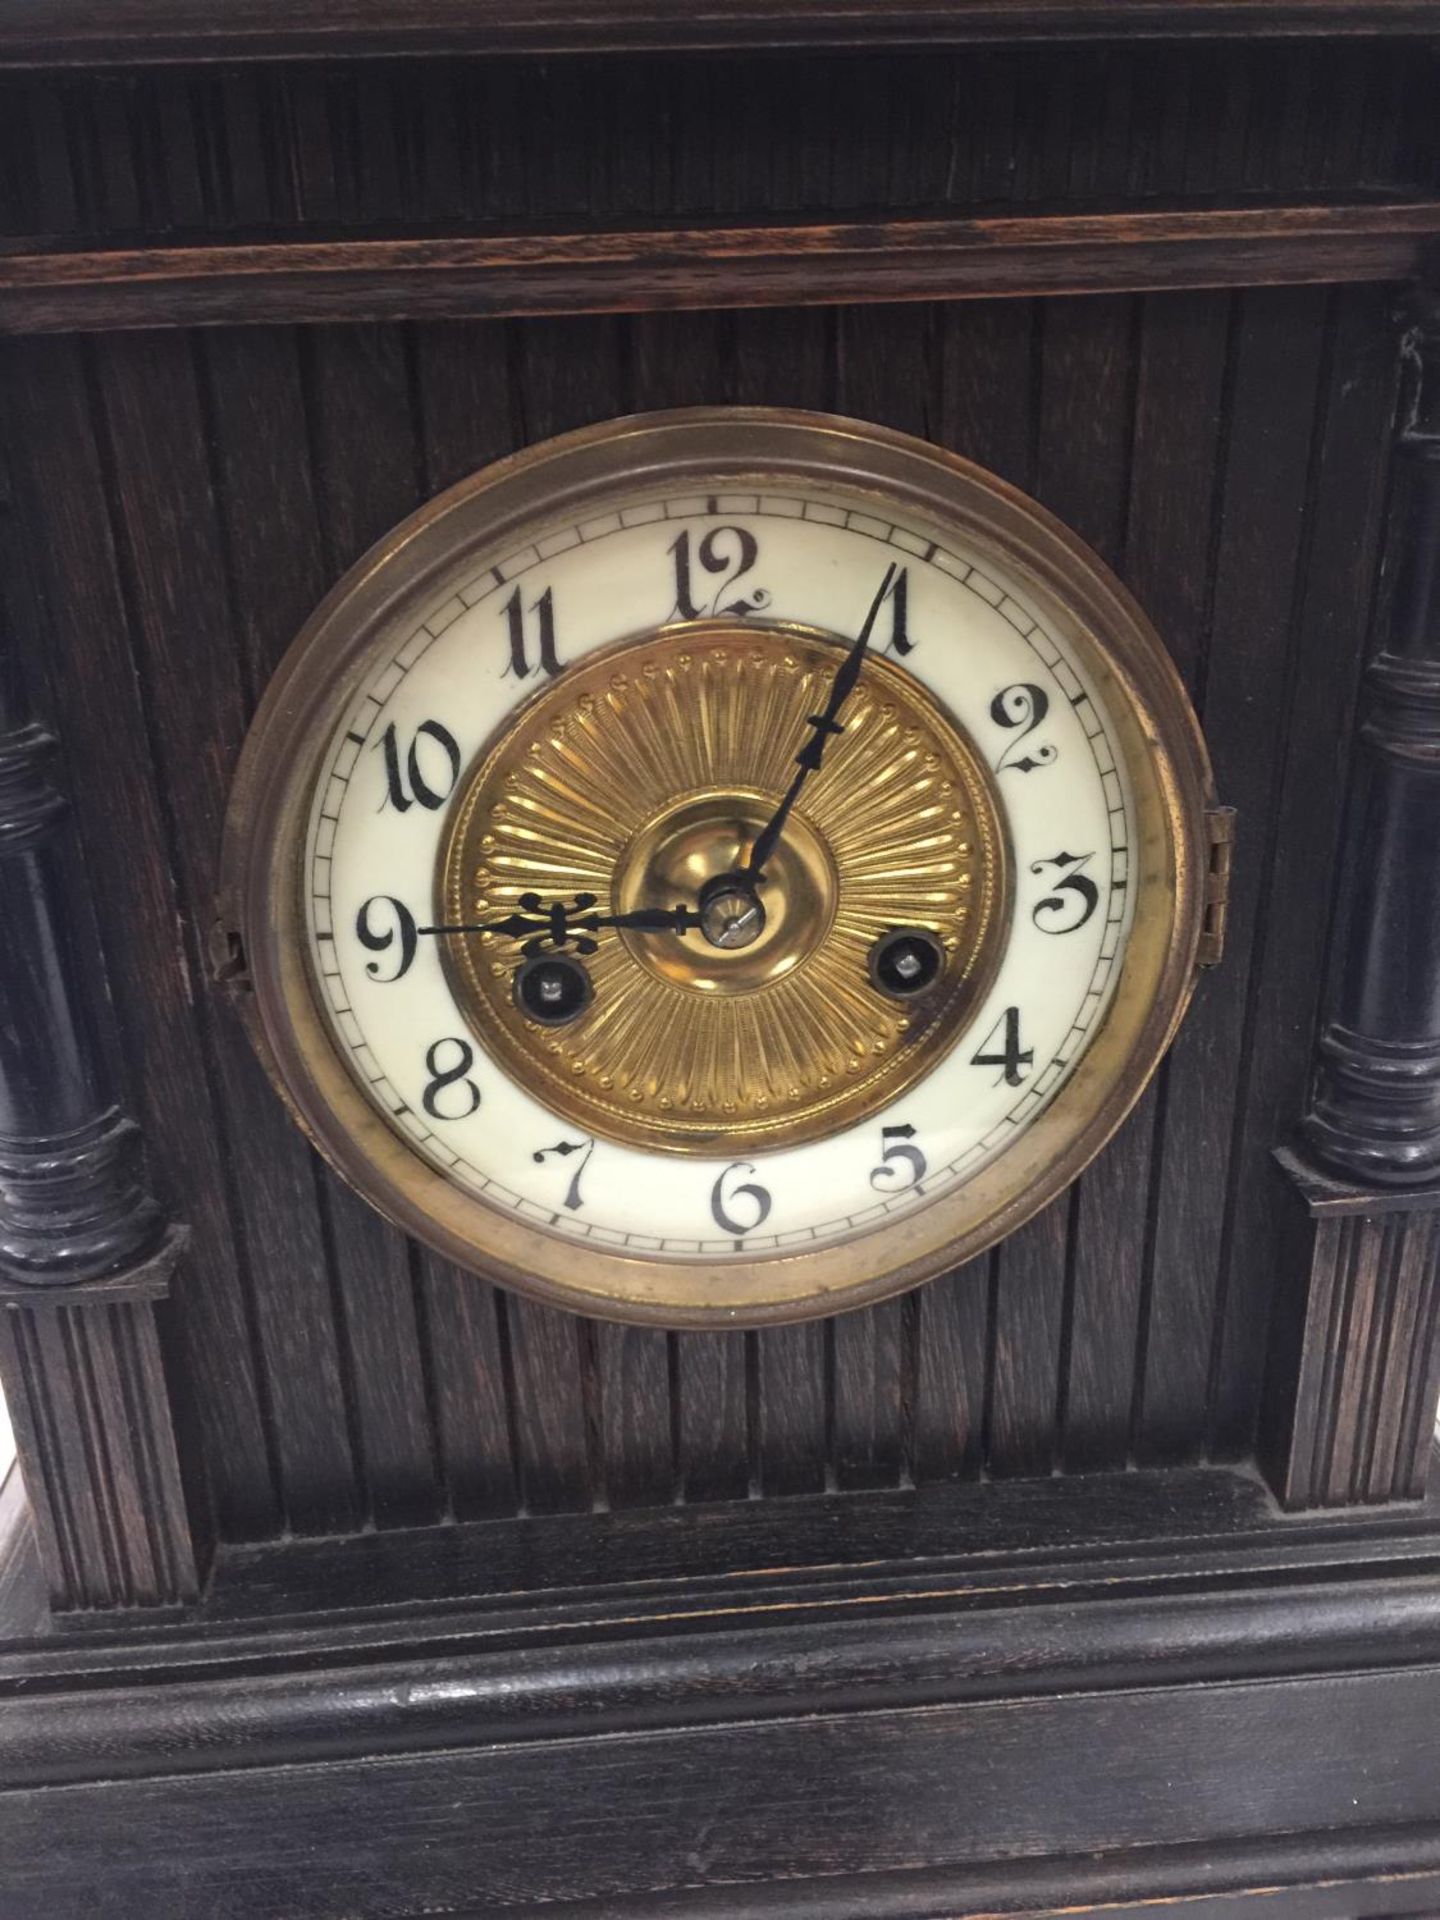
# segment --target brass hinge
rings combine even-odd
[[[1235,808],[1215,806],[1205,810],[1208,857],[1204,886],[1204,912],[1196,959],[1197,966],[1208,968],[1219,964],[1223,954],[1229,898],[1236,816]]]

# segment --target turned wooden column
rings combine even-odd
[[[1440,296],[1418,295],[1407,318],[1387,560],[1390,611],[1380,647],[1367,666],[1358,726],[1331,1004],[1319,1039],[1312,1101],[1296,1143],[1279,1156],[1293,1187],[1296,1285],[1282,1293],[1261,1453],[1280,1498],[1296,1508],[1417,1498],[1424,1489],[1440,1382]]]
[[[61,1609],[149,1606],[182,1602],[197,1592],[196,1556],[177,1450],[157,1312],[187,1236],[168,1223],[146,1187],[138,1130],[113,1104],[88,1023],[81,962],[68,902],[76,897],[67,803],[54,783],[55,740],[30,714],[8,611],[0,595],[0,1371],[54,1606]],[[0,563],[7,554],[6,499],[0,492]]]

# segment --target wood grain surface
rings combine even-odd
[[[1360,206],[1290,206],[1265,209],[1062,215],[834,226],[718,227],[637,232],[257,244],[0,255],[0,331],[26,333],[203,324],[478,316],[904,301],[1214,286],[1405,280],[1419,272],[1427,245],[1440,237],[1440,200]]]
[[[1314,769],[1342,755],[1362,630],[1352,615],[1371,579],[1394,374],[1385,291],[1363,288],[855,309],[128,335],[93,343],[11,342],[5,415],[21,445],[48,451],[27,469],[28,522],[46,589],[48,670],[66,704],[71,753],[139,781],[133,810],[118,814],[103,784],[77,796],[115,989],[145,1067],[133,1084],[165,1195],[198,1232],[182,1302],[206,1384],[199,1400],[231,1535],[262,1535],[277,1522],[302,1530],[492,1512],[800,1492],[983,1470],[1008,1474],[1247,1450],[1254,1432],[1274,1271],[1274,1117],[1303,1100],[1340,796]],[[1163,1084],[1075,1195],[972,1270],[876,1316],[765,1335],[630,1338],[591,1330],[402,1251],[314,1167],[226,1013],[203,988],[166,1011],[157,995],[174,961],[175,911],[137,912],[152,888],[174,887],[186,943],[207,932],[218,814],[247,710],[313,594],[426,490],[532,437],[631,407],[723,398],[855,407],[999,465],[1107,547],[1153,608],[1200,701],[1222,786],[1245,813],[1230,958],[1191,1011]],[[131,821],[151,818],[162,862],[136,891]],[[181,1126],[164,1086],[186,1086],[179,1112],[213,1111],[215,1129]],[[96,675],[99,659],[134,662],[112,698]],[[1320,514],[1345,531],[1342,550],[1303,531]],[[222,1136],[234,1179],[197,1164]],[[129,611],[96,624],[87,609],[108,599]]]
[[[549,53],[601,47],[610,52],[947,43],[1002,40],[1107,38],[1118,33],[1192,38],[1253,36],[1426,34],[1437,27],[1434,0],[821,0],[713,0],[699,8],[673,0],[630,0],[613,7],[577,0],[410,0],[401,8],[375,0],[349,0],[342,8],[319,0],[284,7],[278,0],[241,0],[218,15],[197,0],[128,0],[101,8],[86,0],[7,0],[0,12],[0,58],[14,65],[117,65],[184,60],[274,59],[474,50]]]
[[[0,401],[36,596],[26,635],[49,710],[63,715],[97,938],[119,1019],[118,1080],[144,1131],[163,1204],[195,1234],[174,1304],[225,1537],[251,1539],[500,1516],[759,1500],[1247,1454],[1255,1440],[1282,1229],[1270,1149],[1303,1107],[1339,842],[1343,767],[1374,579],[1399,344],[1388,276],[1412,271],[1435,226],[1440,167],[1428,55],[1380,40],[1359,44],[1065,47],[708,59],[403,62],[0,76],[0,315],[79,332],[2,343]],[[326,585],[431,492],[534,439],[630,409],[727,402],[847,409],[950,446],[1037,494],[1113,562],[1155,619],[1204,718],[1222,794],[1242,812],[1227,965],[1202,988],[1163,1073],[1111,1149],[1063,1203],[972,1268],[872,1314],[763,1335],[632,1335],[536,1309],[407,1245],[342,1191],[292,1129],[207,973],[218,824],[240,738],[267,676]],[[650,308],[472,318],[433,311],[447,300]],[[1299,271],[1324,285],[1232,285]]]

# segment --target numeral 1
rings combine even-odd
[[[901,568],[896,574],[887,598],[891,624],[890,637],[879,651],[904,658],[914,650],[915,643],[908,634],[908,570]]]

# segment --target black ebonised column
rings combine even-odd
[[[1418,1497],[1424,1491],[1440,1377],[1440,298],[1420,295],[1407,316],[1401,349],[1405,361],[1386,564],[1394,583],[1384,641],[1367,668],[1359,726],[1332,1010],[1319,1039],[1314,1095],[1296,1148],[1280,1154],[1297,1196],[1295,1286],[1281,1295],[1262,1454],[1278,1494],[1291,1506],[1340,1505]]]
[[[196,1555],[181,1475],[157,1313],[187,1236],[167,1222],[144,1184],[139,1134],[111,1101],[85,1018],[64,862],[75,858],[64,800],[52,781],[54,739],[29,716],[13,632],[0,598],[0,1371],[54,1606],[61,1609],[151,1606],[185,1601],[197,1591]],[[0,570],[9,555],[7,499],[0,485]]]
[[[19,717],[14,693],[0,682],[0,1270],[17,1282],[48,1286],[107,1276],[156,1252],[165,1232],[160,1209],[142,1187],[138,1132],[104,1097],[81,1026],[76,972],[56,874],[66,805],[48,779],[53,742],[42,728]]]

